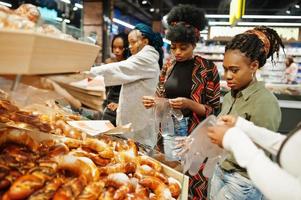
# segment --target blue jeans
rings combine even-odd
[[[218,164],[215,169],[214,173],[210,181],[209,188],[209,199],[212,200],[259,200],[264,199],[264,197],[260,191],[252,184],[251,180],[248,179],[242,176],[238,173],[237,172],[229,173],[221,169],[221,168]]]
[[[175,135],[178,136],[187,136],[188,134],[188,123],[189,117],[184,117],[179,121],[174,117],[173,116],[174,127]]]
[[[176,118],[172,117],[174,125],[174,135],[167,135],[163,137],[163,140],[164,152],[166,160],[172,161],[179,160],[180,158],[173,155],[174,145],[175,140],[174,142],[175,137],[180,136],[187,136],[188,134],[188,122],[189,118],[187,117],[185,117],[179,121]]]

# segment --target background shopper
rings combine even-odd
[[[116,126],[116,111],[118,107],[119,96],[121,88],[121,85],[115,85],[117,86],[112,86],[106,87],[106,99],[103,104],[104,111],[103,112],[102,120],[109,120],[112,124]],[[130,53],[129,54],[128,41],[128,35],[124,33],[119,33],[113,37],[111,44],[111,48],[113,55],[113,57],[107,58],[105,62],[106,64],[115,62],[119,62],[128,58]]]
[[[293,57],[289,56],[287,56],[285,62],[286,67],[285,72],[286,83],[289,84],[296,84],[297,82],[298,66],[294,61]]]
[[[163,42],[159,33],[154,33],[150,27],[144,24],[137,24],[134,29],[130,32],[128,37],[130,50],[132,55],[126,60],[92,68],[91,73],[103,75],[106,86],[122,85],[120,93],[119,104],[117,111],[117,125],[123,125],[128,123],[132,123],[133,131],[134,132],[124,135],[146,145],[154,146],[157,140],[157,136],[155,132],[155,123],[151,119],[153,118],[153,114],[151,110],[145,110],[141,102],[142,96],[148,95],[152,95],[155,91],[159,75],[159,64],[162,63],[162,48]]]

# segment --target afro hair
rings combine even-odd
[[[175,7],[169,12],[167,19],[167,22],[169,26],[167,34],[167,38],[172,41],[175,42],[195,43],[197,42],[199,38],[195,33],[195,29],[198,29],[200,31],[204,29],[207,24],[207,21],[205,17],[205,12],[201,9],[191,5],[179,5]]]

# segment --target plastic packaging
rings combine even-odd
[[[161,128],[161,132],[163,139],[163,143],[164,149],[165,159],[169,161],[175,161],[181,159],[173,153],[175,142],[175,136],[176,138],[174,127],[174,122],[172,116],[176,117],[174,118],[178,120],[184,119],[181,110],[175,109],[170,108],[169,100],[165,98],[156,98],[155,101],[155,114],[156,128],[159,133],[160,126]]]
[[[196,127],[189,137],[186,137],[187,145],[187,151],[183,156],[182,154],[183,171],[186,172],[188,171],[190,175],[196,175],[199,170],[201,165],[207,157],[207,161],[203,173],[207,177],[211,177],[215,166],[220,160],[224,157],[226,153],[223,149],[212,143],[207,134],[208,129],[207,128],[216,124],[217,120],[216,116],[211,115]]]

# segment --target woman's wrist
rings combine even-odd
[[[204,104],[201,104],[196,102],[191,99],[185,98],[185,99],[187,102],[187,106],[186,108],[200,115],[205,115],[206,111],[206,108]]]

